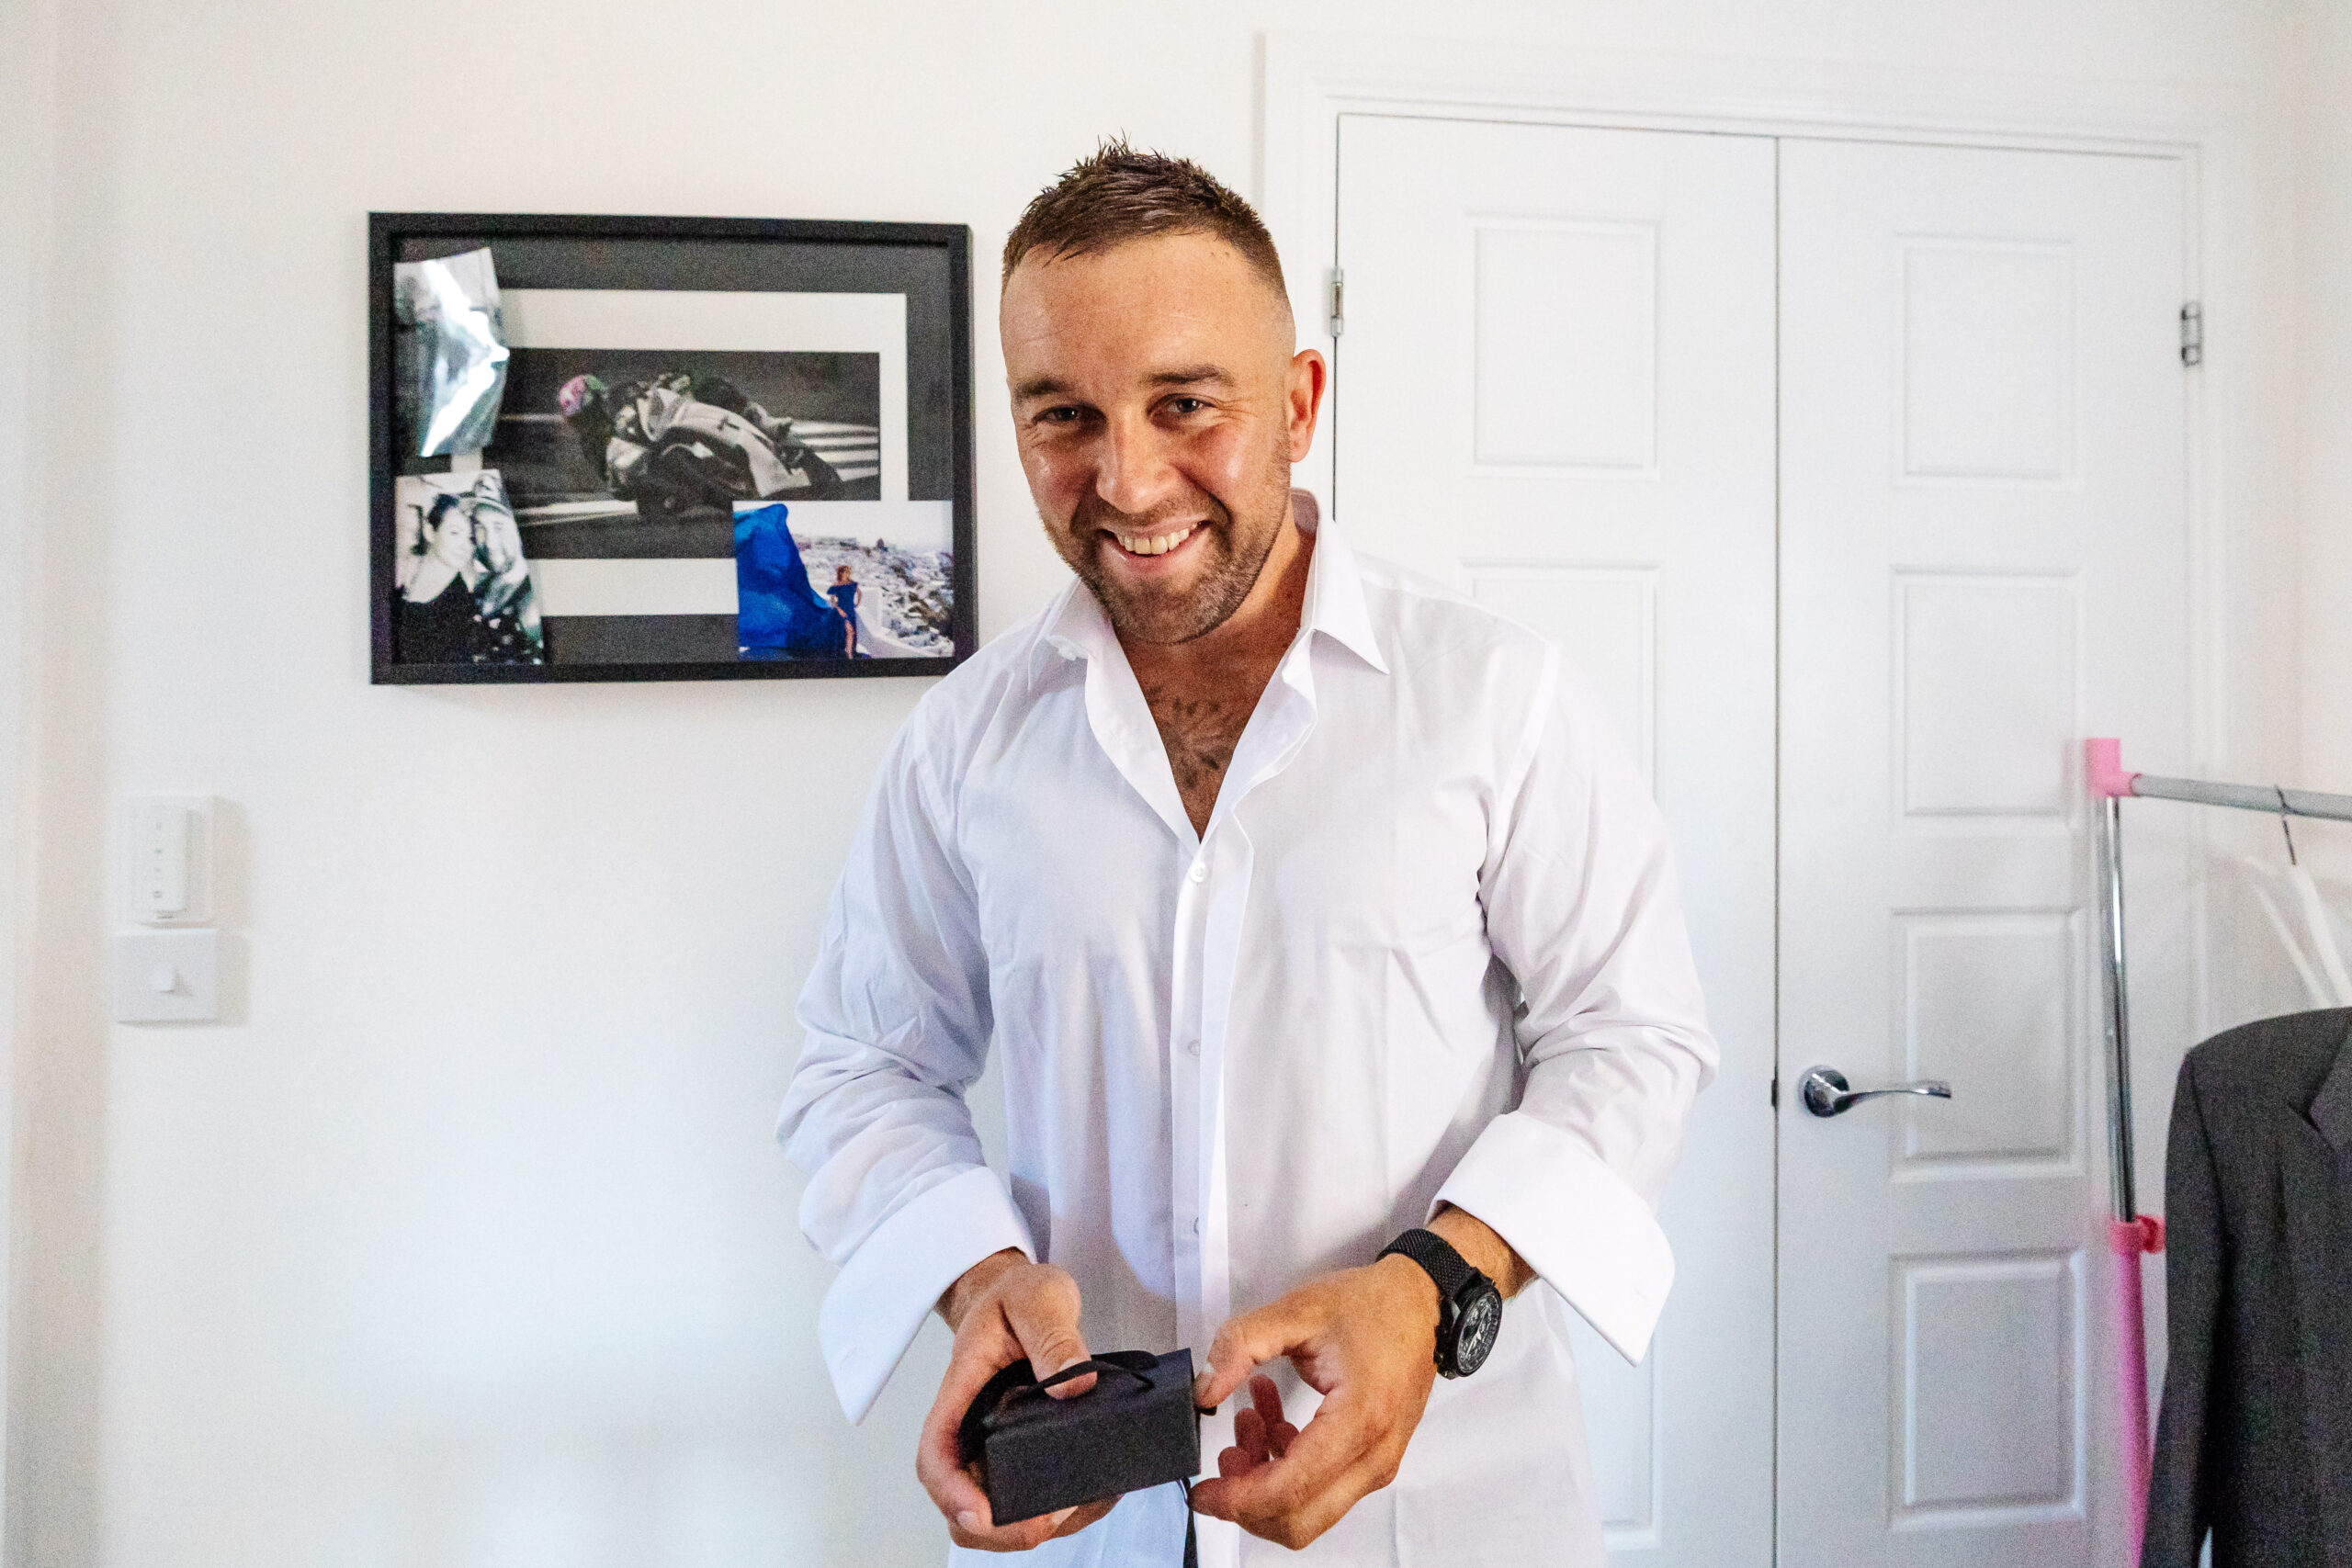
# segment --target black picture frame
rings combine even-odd
[[[944,674],[978,649],[970,231],[967,225],[740,218],[372,212],[368,220],[368,269],[371,683],[398,684],[916,677]],[[449,461],[407,457],[396,441],[394,265],[482,247],[492,249],[500,288],[737,291],[772,293],[904,295],[907,481],[926,500],[950,502],[949,653],[944,656],[766,658],[563,657],[567,642],[550,617],[545,663],[403,660],[397,645],[397,479]]]

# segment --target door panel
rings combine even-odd
[[[1694,945],[1724,1059],[1721,1078],[1700,1100],[1663,1213],[1679,1278],[1645,1364],[1631,1369],[1579,1325],[1575,1345],[1605,1528],[1617,1562],[1713,1568],[1769,1562],[1771,1550],[1773,621],[1773,153],[1770,139],[1346,116],[1340,120],[1339,262],[1346,273],[1347,329],[1335,346],[1333,513],[1363,550],[1424,571],[1561,640],[1601,693],[1665,811],[1677,844]]]
[[[2095,1354],[2107,1319],[2087,1264],[2101,1204],[2088,844],[2078,757],[2085,734],[2127,734],[2135,751],[2183,761],[2188,696],[2183,393],[2174,325],[2183,289],[2181,174],[2171,160],[1784,139],[1781,144],[1781,1550],[1785,1567],[2090,1562],[2113,1444]],[[1799,1075],[1822,1063],[1863,1087],[1925,1077],[1949,1079],[1952,1100],[1876,1100],[1825,1120],[1800,1106]],[[2179,847],[2147,836],[2133,844],[2135,916],[2177,922]],[[2134,1009],[2167,1034],[2187,1021],[2183,987],[2159,970],[2135,987]]]

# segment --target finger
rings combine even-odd
[[[968,1472],[959,1469],[949,1472],[936,1486],[926,1481],[926,1486],[943,1515],[954,1525],[972,1533],[984,1533],[992,1528],[992,1511],[987,1496]]]
[[[957,1450],[957,1434],[965,1414],[989,1380],[1015,1359],[1009,1347],[1000,1343],[993,1345],[967,1344],[954,1355],[919,1436],[919,1456],[943,1461],[949,1470],[959,1468],[964,1459]]]
[[[1263,1460],[1270,1457],[1266,1428],[1262,1418],[1253,1410],[1244,1410],[1236,1415],[1234,1426],[1235,1446],[1254,1458]]]
[[[1269,1432],[1275,1425],[1283,1423],[1284,1413],[1279,1387],[1272,1377],[1258,1373],[1250,1379],[1250,1385],[1253,1405],[1251,1413],[1262,1428]]]
[[[1252,1453],[1238,1447],[1228,1447],[1221,1451],[1218,1457],[1218,1472],[1220,1477],[1230,1478],[1249,1474],[1270,1461],[1264,1456]]]
[[[1325,1325],[1329,1312],[1317,1293],[1296,1291],[1266,1306],[1227,1322],[1216,1333],[1209,1352],[1209,1368],[1196,1379],[1195,1404],[1202,1408],[1217,1408],[1258,1365],[1283,1356],[1302,1344]]]
[[[956,1527],[976,1535],[992,1529],[992,1508],[973,1471],[953,1461],[952,1456],[944,1460],[927,1446],[919,1455],[918,1478],[944,1517],[950,1521],[951,1534]]]
[[[1041,1380],[1090,1358],[1079,1328],[1080,1297],[1074,1282],[1067,1275],[1042,1271],[1036,1284],[1003,1299],[1004,1314],[1023,1351]],[[1069,1398],[1090,1391],[1096,1378],[1091,1371],[1048,1391],[1057,1398]]]
[[[1067,1508],[1000,1526],[993,1522],[991,1506],[983,1494],[978,1496],[976,1506],[949,1517],[949,1535],[958,1546],[998,1552],[1029,1551],[1059,1534],[1081,1529],[1108,1509],[1115,1498],[1101,1506],[1099,1511],[1074,1523],[1073,1518],[1096,1506]]]
[[[1272,1458],[1279,1459],[1286,1457],[1299,1435],[1299,1428],[1286,1421],[1273,1423],[1268,1431],[1269,1451]]]
[[[1055,1530],[1053,1539],[1077,1533],[1107,1516],[1118,1499],[1113,1498],[1069,1510],[1065,1521]]]
[[[986,1515],[987,1500],[963,1462],[958,1445],[956,1425],[969,1398],[957,1401],[954,1388],[944,1384],[940,1399],[920,1434],[917,1459],[918,1480],[944,1516],[952,1520],[975,1510]],[[954,1410],[954,1417],[943,1419],[943,1412]]]
[[[999,1552],[1030,1551],[1050,1539],[1076,1510],[1067,1509],[1001,1527],[989,1526],[986,1513],[961,1515],[950,1524],[949,1535],[954,1543],[970,1549]]]

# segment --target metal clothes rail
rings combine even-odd
[[[2352,795],[2131,773],[2121,767],[2119,739],[2093,739],[2086,741],[2086,780],[2089,792],[2098,803],[2098,885],[2102,919],[2101,955],[2105,982],[2111,1220],[2108,1228],[2118,1318],[2116,1374],[2122,1437],[2130,1562],[2140,1558],[2148,1483],[2150,1453],[2141,1257],[2163,1250],[2163,1222],[2137,1212],[2131,1092],[2131,1060],[2121,856],[2120,802],[2127,797],[2165,799],[2277,815],[2352,822]]]
[[[2091,795],[2101,802],[2099,830],[2099,885],[2102,922],[2102,957],[2107,975],[2110,1171],[2113,1218],[2127,1224],[2136,1219],[2130,1095],[2130,1044],[2121,878],[2120,801],[2127,797],[2166,799],[2289,817],[2352,822],[2352,795],[2290,789],[2274,785],[2246,785],[2130,773],[2121,768],[2118,739],[2096,738],[2086,742],[2086,781]]]
[[[2352,821],[2352,796],[2270,786],[2242,785],[2141,774],[2128,774],[2130,795],[2144,798],[2161,798],[2256,811],[2264,814]]]

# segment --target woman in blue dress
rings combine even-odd
[[[835,568],[835,583],[826,592],[843,624],[844,656],[852,658],[857,657],[857,609],[861,591],[853,577],[851,566],[842,563]]]

